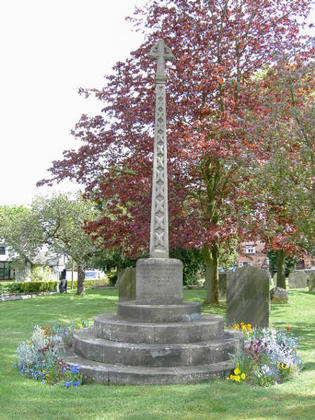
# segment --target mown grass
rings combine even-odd
[[[310,293],[303,289],[289,291],[289,305],[271,305],[270,325],[277,328],[282,328],[289,325],[294,333],[301,337],[300,355],[305,364],[305,368],[299,377],[281,385],[268,388],[252,387],[245,384],[240,385],[224,380],[192,385],[154,386],[111,386],[89,385],[65,390],[61,385],[49,386],[21,376],[13,366],[15,359],[15,350],[19,343],[29,337],[35,324],[46,325],[55,322],[65,322],[85,320],[92,320],[94,315],[115,310],[117,299],[117,291],[113,289],[106,290],[88,290],[86,296],[82,298],[72,294],[47,296],[26,300],[0,303],[0,346],[1,352],[0,375],[0,420],[38,419],[53,420],[91,419],[95,420],[116,419],[141,420],[156,419],[166,420],[235,419],[314,419],[315,407],[315,293]],[[188,290],[184,292],[185,300],[204,300],[204,290]],[[225,316],[225,305],[222,301],[219,306],[206,306],[203,310]]]

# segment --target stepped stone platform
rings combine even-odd
[[[205,314],[201,315],[199,302],[187,302],[179,304],[163,305],[149,305],[138,304],[134,301],[119,302],[117,314],[111,313],[99,315],[94,318],[94,326],[77,331],[74,335],[73,347],[67,351],[66,361],[70,364],[76,364],[80,366],[85,382],[108,384],[172,384],[195,383],[228,375],[233,368],[230,359],[230,355],[235,353],[242,343],[242,334],[234,330],[224,331],[223,317],[211,314]]]

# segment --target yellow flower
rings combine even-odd
[[[47,374],[45,376],[46,378],[50,378],[48,377],[51,375]]]
[[[46,371],[47,370],[42,370],[42,373],[45,373]]]
[[[245,373],[242,373],[241,375],[241,379],[244,380],[245,380],[246,376]]]
[[[239,375],[241,372],[239,368],[236,368],[234,371],[235,375]]]
[[[230,380],[234,380],[234,375],[231,374],[230,376]]]
[[[234,378],[235,381],[239,382],[240,380],[240,376],[238,375],[237,374]]]

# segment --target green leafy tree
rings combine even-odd
[[[78,271],[77,294],[83,296],[85,292],[84,281],[84,272],[88,265],[90,260],[98,251],[97,243],[93,241],[92,236],[87,234],[84,229],[85,220],[92,220],[100,216],[98,211],[93,203],[85,200],[79,195],[73,198],[65,194],[61,194],[50,198],[43,198],[39,197],[33,200],[31,210],[33,216],[39,223],[43,231],[43,235],[46,239],[46,242],[54,252],[70,256],[76,264]]]
[[[35,268],[37,263],[36,259],[43,243],[45,241],[41,225],[37,219],[33,217],[33,215],[30,209],[23,206],[6,206],[0,207],[0,237],[5,243],[11,252],[14,264],[18,267],[26,267],[25,276],[27,279],[31,271]]]

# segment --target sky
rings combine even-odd
[[[51,167],[52,161],[62,159],[62,151],[78,147],[78,143],[69,133],[84,112],[93,116],[99,112],[102,104],[91,98],[87,100],[78,94],[79,87],[94,88],[103,86],[104,75],[110,73],[113,66],[118,60],[123,60],[142,43],[142,35],[132,31],[132,25],[125,21],[125,17],[132,14],[135,5],[144,5],[147,0],[1,0],[0,5],[0,29],[1,49],[0,82],[1,86],[0,97],[0,205],[28,205],[36,195],[49,195],[55,192],[75,191],[78,187],[68,182],[52,187],[36,187],[36,182],[50,175],[46,170]]]
[[[96,114],[100,109],[102,104],[94,99],[86,99],[78,94],[79,87],[103,87],[104,75],[109,74],[115,63],[128,57],[129,53],[141,44],[142,36],[132,30],[131,24],[125,21],[125,17],[132,14],[135,5],[144,5],[144,0],[4,0],[0,4],[0,28],[1,50],[0,81],[0,122],[1,126],[0,145],[0,205],[29,205],[35,195],[49,195],[53,192],[73,191],[79,188],[68,182],[52,187],[36,187],[36,182],[50,175],[47,171],[53,161],[62,158],[62,151],[77,147],[78,142],[69,133],[83,113]]]

